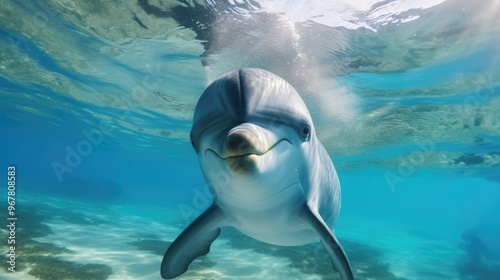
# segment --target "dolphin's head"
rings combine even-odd
[[[228,73],[209,85],[200,98],[196,107],[191,134],[191,142],[198,155],[203,172],[209,185],[216,194],[243,200],[261,200],[276,194],[298,181],[305,148],[310,140],[315,137],[313,124],[306,106],[294,88],[283,79],[267,71],[249,68]]]

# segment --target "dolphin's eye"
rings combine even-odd
[[[303,133],[304,135],[308,135],[310,133],[310,129],[309,126],[307,126],[303,128]]]
[[[311,130],[309,125],[305,125],[302,130],[302,137],[306,140],[308,139],[310,134]]]

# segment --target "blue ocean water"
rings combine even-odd
[[[4,175],[1,213],[8,225],[16,217],[15,239],[7,226],[1,229],[0,247],[3,257],[0,279],[160,279],[159,268],[164,252],[181,231],[210,204],[211,198],[188,137],[195,104],[207,85],[222,74],[243,67],[260,67],[285,78],[298,90],[310,110],[319,137],[336,165],[342,188],[342,208],[334,229],[350,259],[356,279],[500,279],[500,100],[500,1],[490,0],[479,3],[464,0],[408,1],[218,1],[97,1],[73,2],[60,0],[2,1],[0,7],[0,160]],[[280,247],[258,242],[231,229],[224,229],[207,256],[195,260],[181,279],[339,279],[319,243],[296,247]],[[9,192],[9,167],[15,167],[15,195]],[[15,209],[8,209],[8,196],[15,199]],[[15,240],[15,264],[10,245]]]

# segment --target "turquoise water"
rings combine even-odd
[[[334,229],[350,259],[356,279],[500,279],[500,36],[500,1],[491,0],[474,3],[470,1],[338,1],[330,4],[317,1],[100,1],[0,1],[0,163],[6,178],[9,166],[15,166],[16,273],[9,272],[9,227],[1,228],[0,247],[3,257],[0,279],[160,279],[159,268],[165,250],[181,231],[212,202],[189,140],[193,110],[205,86],[225,72],[244,67],[258,67],[271,71],[289,81],[300,93],[311,112],[319,138],[329,152],[338,172],[342,187],[342,208]],[[226,227],[207,256],[197,259],[179,279],[339,279],[319,243],[295,247],[278,247],[256,241]],[[7,219],[8,180],[4,181],[2,218]]]

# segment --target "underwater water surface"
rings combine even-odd
[[[87,1],[37,0],[20,1],[0,0],[0,160],[2,216],[6,225],[0,229],[1,279],[160,279],[160,263],[167,247],[212,201],[189,139],[192,117],[197,100],[207,85],[224,73],[244,67],[260,67],[281,76],[297,89],[310,111],[319,137],[330,155],[340,177],[342,189],[342,208],[334,229],[351,262],[355,279],[500,279],[500,35],[500,1],[434,0],[419,1],[395,0],[317,1],[313,0],[167,1],[159,0]],[[231,228],[224,228],[207,255],[196,259],[179,279],[339,279],[319,242],[297,247],[272,246],[250,238]],[[15,180],[15,194],[7,188]]]

